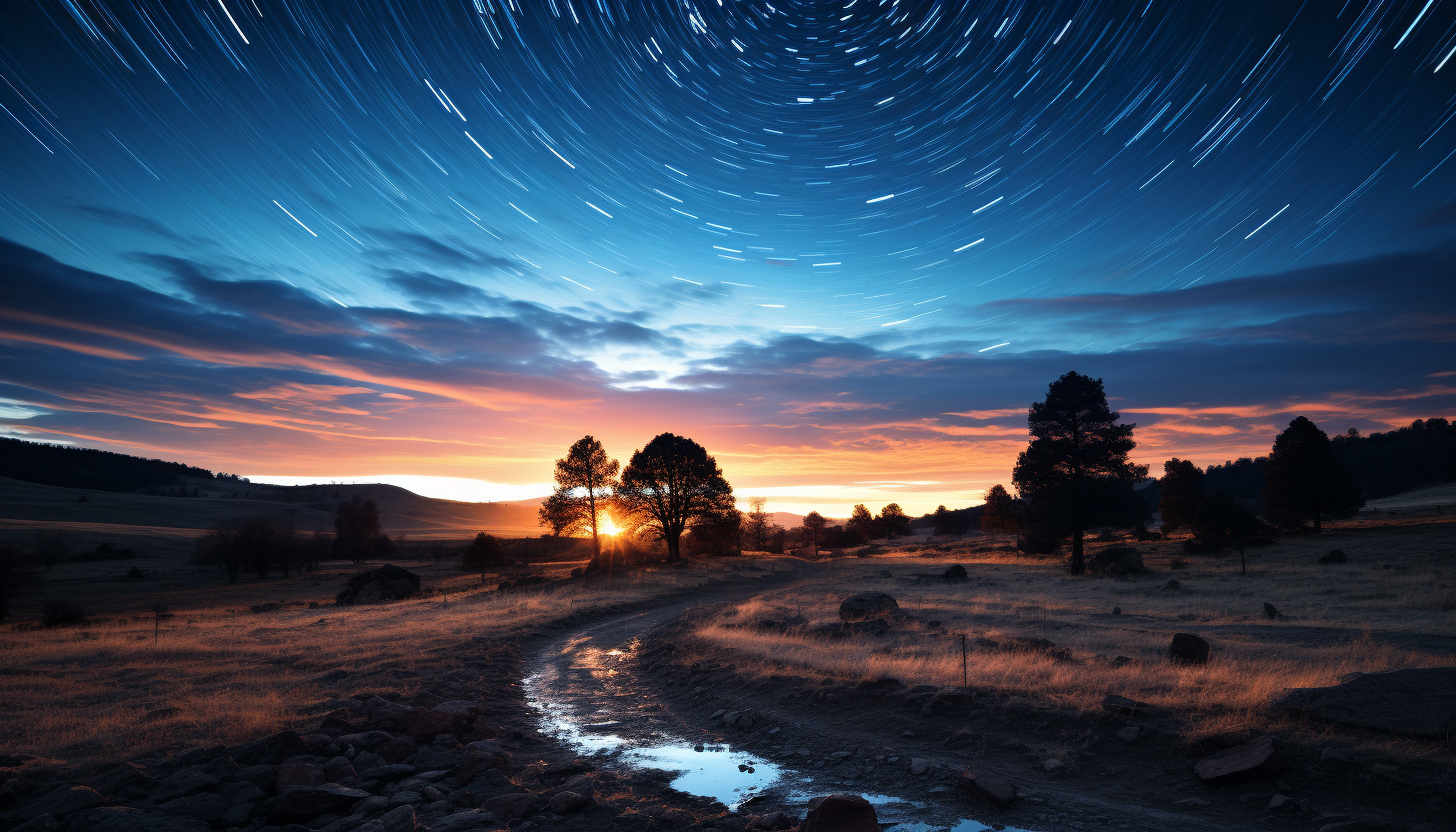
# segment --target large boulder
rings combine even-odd
[[[1130,546],[1111,546],[1092,553],[1087,562],[1087,570],[1092,573],[1118,577],[1142,571],[1144,567],[1140,551]]]
[[[1018,794],[1016,786],[1008,777],[994,772],[969,767],[961,773],[958,782],[959,788],[972,795],[980,797],[999,807],[1008,806],[1016,800]]]
[[[416,573],[392,564],[387,564],[380,567],[360,573],[349,579],[347,587],[336,596],[336,603],[341,604],[368,603],[383,600],[393,600],[411,597],[420,591],[420,578]]]
[[[1288,690],[1275,704],[1275,708],[1303,713],[1321,720],[1398,733],[1434,737],[1446,736],[1456,732],[1456,667],[1405,669],[1359,675],[1336,686]]]
[[[1272,776],[1281,772],[1284,768],[1272,735],[1263,735],[1249,742],[1223,750],[1202,759],[1195,766],[1195,774],[1204,782],[1215,785],[1239,782],[1260,777]]]
[[[85,810],[68,815],[61,825],[61,832],[211,832],[211,827],[203,821],[152,811],[146,811],[128,807],[112,806]]]
[[[1195,635],[1184,633],[1175,633],[1169,646],[1169,658],[1173,663],[1183,665],[1207,665],[1210,653],[1210,647],[1207,641]]]
[[[347,809],[356,803],[371,796],[368,792],[343,786],[338,784],[327,783],[320,786],[296,786],[281,793],[277,804],[276,813],[283,816],[298,816],[312,818],[323,814]]]
[[[806,816],[799,828],[799,832],[879,832],[878,818],[874,808],[864,797],[848,794],[833,794],[815,798],[809,802]]]
[[[839,610],[839,619],[844,622],[864,621],[898,615],[900,610],[898,604],[891,595],[881,592],[864,592],[846,599],[841,604]]]
[[[75,812],[99,806],[106,801],[103,796],[94,790],[85,786],[63,786],[49,792],[16,813],[16,817],[23,820],[44,816],[54,817],[68,815]]]

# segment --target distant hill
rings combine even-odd
[[[216,479],[211,471],[175,462],[144,458],[100,450],[31,442],[10,438],[0,438],[0,477],[47,485],[117,492],[135,491],[151,487],[171,486],[183,477],[211,480]]]

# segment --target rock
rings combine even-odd
[[[1274,810],[1283,808],[1287,805],[1292,803],[1290,798],[1281,794],[1275,794],[1270,800],[1267,808]]]
[[[219,794],[203,792],[192,796],[179,798],[157,806],[158,810],[171,814],[206,821],[220,820],[229,807],[227,800]]]
[[[294,786],[281,793],[276,811],[277,815],[312,817],[348,808],[371,795],[367,792],[331,783],[326,783],[319,786]]]
[[[510,772],[509,758],[496,741],[486,740],[472,743],[467,746],[456,779],[457,788],[471,781],[478,774],[488,769],[495,769],[508,776]]]
[[[1263,611],[1265,618],[1272,620],[1280,620],[1286,618],[1271,603],[1265,602],[1263,605]]]
[[[570,791],[562,791],[551,798],[547,804],[548,811],[562,815],[572,814],[582,811],[591,806],[592,798]]]
[[[1112,615],[1117,616],[1122,615],[1122,609],[1118,606],[1114,606],[1112,610]]]
[[[93,789],[83,786],[63,786],[47,793],[15,814],[18,819],[27,820],[43,816],[56,817],[63,816],[102,805],[105,801],[104,797]]]
[[[1001,807],[1008,806],[1017,799],[1017,788],[1009,778],[993,772],[978,771],[972,767],[966,769],[962,772],[958,781],[958,787],[972,794],[980,796]]]
[[[1111,546],[1091,554],[1087,561],[1087,570],[1092,573],[1113,576],[1123,576],[1142,571],[1144,566],[1140,551],[1130,546]]]
[[[884,592],[864,592],[846,599],[840,604],[839,617],[842,622],[855,622],[879,619],[899,613],[899,606],[893,597]]]
[[[1210,805],[1210,802],[1201,798],[1194,797],[1175,801],[1175,805],[1194,807]]]
[[[104,765],[94,771],[83,780],[81,784],[91,788],[104,795],[116,795],[125,787],[141,785],[149,779],[141,767],[129,762],[122,762]]]
[[[806,816],[799,828],[799,832],[879,832],[878,818],[874,808],[866,799],[858,795],[832,794],[815,798],[809,802]]]
[[[400,806],[391,810],[375,821],[381,824],[381,832],[417,832],[417,820],[413,806]]]
[[[952,582],[960,582],[968,580],[968,573],[965,567],[959,564],[954,564],[945,570],[941,577],[943,581]]]
[[[1337,549],[1332,549],[1327,554],[1320,557],[1319,562],[1323,564],[1341,564],[1347,562],[1348,558],[1346,554],[1341,550]]]
[[[754,827],[763,830],[774,830],[785,829],[791,826],[795,825],[793,820],[783,812],[779,811],[775,811],[761,817],[754,822]]]
[[[240,765],[246,766],[269,763],[277,764],[289,758],[306,752],[302,739],[295,731],[285,730],[235,748],[230,751],[231,758]]]
[[[1061,760],[1050,758],[1042,761],[1043,770],[1049,773],[1053,773],[1065,767],[1065,765]]]
[[[434,745],[430,745],[419,748],[415,755],[415,767],[421,770],[440,770],[458,767],[462,759],[462,754]]]
[[[366,603],[411,597],[420,591],[420,577],[413,572],[392,564],[387,564],[378,568],[361,573],[349,579],[347,587],[336,596],[336,604]]]
[[[263,796],[262,790],[250,782],[238,781],[219,786],[216,793],[224,798],[229,807],[258,800]]]
[[[276,791],[280,794],[292,788],[300,786],[314,787],[329,782],[322,765],[311,763],[286,763],[279,766],[275,786]]]
[[[264,764],[251,766],[243,769],[236,775],[235,780],[252,784],[261,789],[271,788],[276,781],[278,766]]]
[[[219,781],[214,775],[205,771],[199,766],[193,766],[177,772],[159,782],[151,795],[154,803],[163,803],[180,797],[189,796],[216,786]]]
[[[437,735],[452,733],[456,723],[455,718],[451,713],[421,709],[415,711],[411,714],[405,727],[405,733],[412,737],[433,737]]]
[[[1246,743],[1218,752],[1199,761],[1193,769],[1202,781],[1212,784],[1232,783],[1250,779],[1278,774],[1283,768],[1273,737],[1265,734]]]
[[[199,820],[127,807],[103,807],[77,812],[67,816],[60,826],[62,832],[211,832],[209,825]]]
[[[527,817],[539,811],[542,805],[541,798],[533,793],[521,793],[505,794],[490,798],[481,803],[481,808],[501,818],[511,819]]]
[[[1169,590],[1180,590],[1182,586],[1181,582],[1176,579],[1171,579],[1165,584],[1164,589]]]
[[[1434,737],[1446,736],[1456,731],[1456,667],[1406,669],[1363,674],[1331,687],[1291,689],[1273,704],[1278,709],[1303,713],[1321,720],[1398,733]]]
[[[400,790],[390,796],[388,805],[392,806],[409,805],[413,806],[423,802],[423,797],[419,792],[408,790]]]
[[[1105,695],[1102,706],[1105,710],[1130,716],[1155,716],[1160,713],[1160,709],[1147,703],[1114,694]]]
[[[1377,821],[1361,820],[1349,820],[1322,826],[1318,832],[1409,832],[1409,828]]]
[[[1116,735],[1120,739],[1128,743],[1136,742],[1140,736],[1141,730],[1138,726],[1130,726],[1119,730]]]
[[[54,817],[47,815],[42,815],[16,826],[10,828],[9,832],[53,832],[60,828],[60,824],[56,821]]]
[[[1175,633],[1169,646],[1169,658],[1174,664],[1189,665],[1203,665],[1208,662],[1210,651],[1209,644],[1203,639],[1195,635],[1184,633]]]
[[[418,746],[413,740],[402,737],[397,737],[383,743],[374,752],[390,763],[401,763],[416,753]]]
[[[474,809],[450,815],[443,818],[429,823],[430,832],[483,832],[500,829],[501,825],[495,815],[483,809]]]
[[[341,782],[358,776],[349,758],[341,756],[335,756],[321,766],[325,782]]]
[[[925,774],[929,769],[929,761],[923,758],[912,758],[910,762],[909,769],[910,773],[915,776],[919,776]]]

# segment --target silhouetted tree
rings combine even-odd
[[[1246,574],[1245,549],[1249,541],[1258,535],[1261,525],[1255,516],[1244,506],[1222,491],[1216,491],[1203,498],[1191,522],[1192,531],[1199,540],[1218,546],[1235,546],[1240,553],[1241,573]]]
[[[1164,534],[1189,526],[1203,498],[1202,484],[1203,472],[1190,461],[1173,458],[1164,463],[1164,475],[1159,481],[1161,492],[1158,509],[1162,517]]]
[[[1324,515],[1343,517],[1353,515],[1364,503],[1358,488],[1335,458],[1329,437],[1309,420],[1302,416],[1293,420],[1274,442],[1265,474],[1264,507],[1265,516],[1271,524],[1284,529],[1296,529],[1311,521],[1316,532],[1321,532],[1321,520]]]
[[[600,554],[599,518],[602,511],[608,507],[617,484],[620,463],[607,455],[601,443],[588,434],[575,442],[566,455],[555,463],[555,491],[542,506],[539,515],[539,524],[551,526],[555,535],[591,532],[594,558]]]
[[[819,546],[820,536],[827,524],[827,520],[816,511],[811,511],[802,519],[802,525],[810,533],[812,550],[815,557],[819,552]]]
[[[1083,533],[1089,526],[1100,523],[1133,525],[1146,512],[1132,486],[1147,474],[1147,467],[1131,463],[1128,456],[1134,446],[1132,424],[1117,424],[1118,414],[1109,409],[1101,380],[1069,372],[1050,385],[1046,401],[1032,404],[1029,412],[1030,446],[1019,455],[1012,479],[1032,516],[1059,534],[1072,536],[1071,574],[1082,574],[1085,570]]]
[[[910,518],[897,503],[890,503],[883,507],[877,519],[877,523],[888,539],[892,539],[897,536],[909,536],[911,532]]]
[[[1014,499],[1001,484],[996,484],[985,492],[983,512],[980,525],[983,532],[1013,532],[1017,530],[1016,508]]]
[[[629,526],[665,541],[668,551],[668,563],[681,561],[680,540],[685,529],[701,520],[733,508],[735,503],[731,487],[725,479],[714,458],[698,443],[671,433],[662,433],[634,454],[622,474],[616,506]]]
[[[878,525],[874,517],[863,504],[856,504],[853,509],[847,525],[865,541],[873,540],[879,536]]]
[[[504,549],[496,538],[480,531],[468,546],[462,552],[461,568],[466,571],[478,571],[481,575],[481,583],[484,584],[486,571],[491,568],[505,566],[507,559]]]
[[[56,531],[54,532],[37,532],[35,538],[35,550],[38,562],[43,566],[45,572],[49,573],[53,565],[65,560],[68,550],[68,545],[64,531]]]
[[[18,546],[8,545],[0,545],[0,622],[8,618],[11,603],[17,594],[26,586],[36,580],[36,576],[32,558]]]
[[[750,509],[743,514],[742,525],[743,533],[749,542],[747,548],[753,551],[767,551],[769,537],[772,531],[772,516],[764,510],[766,503],[766,497],[751,497],[747,499]]]
[[[373,558],[386,558],[393,552],[393,543],[381,531],[378,508],[373,500],[362,500],[359,495],[354,495],[350,500],[339,505],[335,521],[335,536],[333,544],[333,552],[336,557],[348,559],[356,563]]]
[[[732,503],[725,503],[717,509],[704,515],[692,525],[689,538],[692,544],[692,551],[706,555],[723,556],[742,554],[743,524],[743,513],[737,510]]]

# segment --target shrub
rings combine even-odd
[[[42,616],[42,625],[48,627],[53,627],[84,622],[86,613],[79,603],[73,600],[53,600],[45,603]]]

